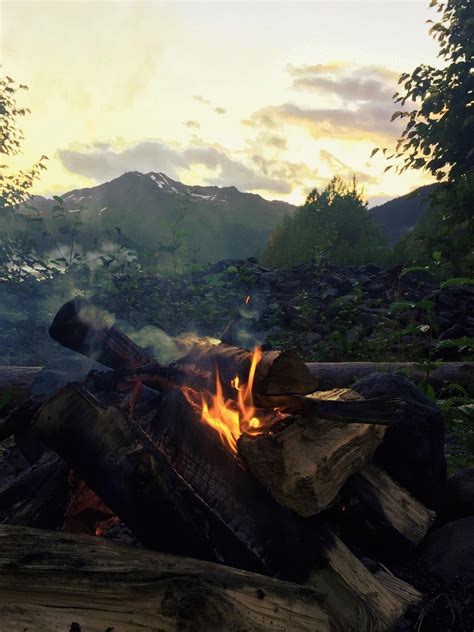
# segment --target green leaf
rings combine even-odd
[[[461,277],[457,278],[451,278],[442,283],[440,287],[445,288],[453,286],[466,285],[470,286],[474,285],[474,279],[472,278],[464,277]]]
[[[429,270],[428,266],[410,266],[412,267],[405,268],[401,271],[400,276],[401,277],[402,277],[411,272],[420,271],[425,271],[423,272],[429,271]]]
[[[389,308],[389,312],[393,314],[394,313],[405,310],[409,309],[414,308],[414,304],[409,302],[403,301],[399,301],[391,304]]]

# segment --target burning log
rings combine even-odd
[[[270,632],[277,630],[290,630],[294,632],[330,632],[328,617],[322,608],[323,599],[317,590],[211,563],[125,547],[96,538],[28,529],[0,526],[0,608],[5,629],[38,632],[46,630],[67,630],[73,621],[78,629],[102,632],[106,629],[131,632],[150,630],[197,632],[230,629],[238,631]]]
[[[70,385],[62,389],[45,403],[33,421],[33,428],[44,442],[58,453],[145,545],[169,552],[178,552],[208,559],[230,559],[235,563],[242,561],[250,566],[258,564],[255,560],[248,560],[249,553],[238,546],[228,529],[172,468],[164,456],[154,446],[142,429],[118,409],[113,407],[106,409],[86,390]]]
[[[151,363],[154,359],[146,351],[137,345],[114,325],[110,316],[98,309],[82,298],[77,297],[63,305],[57,313],[49,330],[51,337],[62,345],[89,357],[96,361],[114,369],[131,368]]]
[[[376,449],[383,439],[386,428],[362,423],[349,425],[332,421],[317,419],[298,419],[289,424],[282,423],[271,428],[271,432],[261,434],[256,436],[242,435],[238,443],[238,449],[250,470],[269,491],[278,502],[303,516],[311,516],[317,514],[333,502],[342,486],[351,475],[361,469],[372,457]],[[347,390],[336,390],[317,394],[321,399],[351,402],[361,398],[357,393]]]
[[[294,350],[286,351],[268,351],[262,352],[256,369],[253,392],[264,395],[308,394],[315,391],[317,387],[317,382],[311,375],[305,364]],[[230,384],[236,377],[243,383],[248,377],[252,360],[252,353],[243,349],[223,344],[217,345],[197,345],[185,356],[176,362],[175,366],[183,368],[188,367],[197,367],[213,374],[217,371],[223,384]]]

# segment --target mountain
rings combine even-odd
[[[288,213],[292,213],[295,207],[282,201],[267,201],[259,195],[241,192],[234,187],[200,186],[189,186],[174,180],[162,173],[150,173],[128,172],[113,180],[91,188],[73,190],[61,196],[68,211],[72,214],[80,206],[86,207],[81,214],[82,223],[79,239],[92,238],[108,228],[119,227],[130,245],[155,251],[161,244],[169,244],[174,238],[177,243],[185,243],[196,251],[197,261],[212,262],[228,258],[243,258],[254,256],[264,248],[269,235]],[[57,203],[37,196],[30,203],[40,210],[47,212]]]
[[[388,238],[390,245],[397,243],[402,235],[412,231],[420,219],[428,205],[427,196],[434,190],[435,184],[423,186],[408,194],[391,200],[371,209],[372,216],[376,223],[381,227]]]

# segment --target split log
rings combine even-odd
[[[392,630],[396,623],[403,615],[406,608],[406,602],[398,597],[395,592],[383,586],[363,565],[350,551],[340,539],[334,535],[330,545],[326,547],[324,551],[327,561],[326,566],[315,570],[306,584],[315,588],[326,597],[325,608],[330,615],[331,632],[365,631],[378,632]],[[353,590],[356,585],[358,590]]]
[[[397,598],[397,600],[405,606],[405,608],[419,604],[422,600],[423,596],[419,591],[410,584],[399,578],[390,572],[380,569],[375,573],[375,577],[380,584],[388,591]]]
[[[436,517],[436,513],[428,509],[399,485],[383,470],[371,463],[349,478],[340,493],[339,500],[345,511],[337,517],[341,536],[346,542],[356,542],[359,547],[363,545],[366,552],[370,554],[374,553],[383,559],[399,557],[400,553],[406,554],[410,549],[414,549],[426,534]]]
[[[290,630],[294,632],[329,632],[328,618],[321,605],[323,600],[316,590],[215,564],[126,547],[95,538],[28,529],[0,526],[0,628],[16,632],[27,629],[32,632],[60,632],[74,628],[95,632],[110,630],[133,632],[145,630],[208,632],[225,630],[265,632]]]
[[[97,308],[81,297],[77,297],[63,305],[57,313],[49,330],[51,337],[62,345],[89,357],[96,361],[114,369],[131,368],[152,363],[153,359],[149,353],[134,342],[114,325],[113,320],[106,312]]]
[[[307,363],[308,369],[317,381],[320,389],[325,390],[348,387],[352,386],[358,379],[375,372],[387,373],[392,372],[399,372],[404,374],[416,383],[422,382],[426,377],[424,373],[417,368],[416,363],[404,362],[389,362],[385,363],[373,362],[340,362],[336,363]],[[469,396],[474,397],[474,362],[448,362],[436,367],[429,375],[428,380],[438,394],[445,387],[451,384],[459,384],[464,388]]]
[[[272,427],[271,431],[260,435],[242,435],[238,440],[238,450],[250,470],[278,502],[303,516],[312,516],[320,512],[333,502],[342,486],[351,475],[361,469],[372,457],[378,445],[382,442],[386,427],[369,425],[363,423],[347,425],[342,423],[318,419],[297,419],[289,424],[283,423]],[[324,400],[357,400],[362,398],[356,392],[345,389],[322,392],[313,395]]]
[[[315,391],[317,387],[317,382],[311,375],[305,364],[294,350],[285,351],[266,351],[262,353],[262,358],[256,368],[253,392],[263,395],[307,394]],[[252,353],[244,349],[223,344],[215,345],[204,345],[197,345],[187,354],[176,362],[173,366],[182,367],[197,367],[214,375],[217,367],[223,385],[228,385],[237,375],[241,383],[247,383],[251,362]]]
[[[43,405],[33,422],[33,428],[44,443],[56,451],[130,529],[144,545],[168,552],[177,552],[207,559],[224,559],[236,564],[240,561],[249,567],[259,567],[258,557],[248,552],[204,502],[174,470],[162,453],[156,449],[142,429],[117,408],[104,408],[91,394],[77,386],[69,385],[59,391]]]

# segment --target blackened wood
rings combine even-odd
[[[5,524],[27,526],[48,529],[57,529],[61,527],[64,521],[69,494],[68,475],[69,468],[54,452],[50,451],[43,455],[39,461],[22,472],[12,480],[3,481],[0,487],[0,522]]]
[[[192,489],[138,426],[120,410],[112,407],[105,410],[90,393],[79,387],[70,385],[63,388],[45,403],[34,420],[33,427],[43,442],[56,451],[130,529],[144,545],[168,552],[177,552],[207,559],[224,560],[250,568],[264,568],[257,551],[251,551],[235,536],[231,530]]]
[[[306,418],[314,418],[325,419],[342,423],[364,423],[378,425],[392,425],[400,421],[404,413],[405,403],[402,399],[391,397],[381,397],[364,400],[341,400],[323,399],[325,392],[319,392],[311,396],[304,397],[299,395],[281,396],[257,396],[254,403],[257,407],[269,409],[277,408],[284,413],[291,413]]]
[[[136,344],[117,327],[113,323],[111,317],[81,297],[77,297],[63,305],[57,313],[49,330],[51,337],[62,345],[87,356],[109,367],[117,369],[135,367],[150,363],[154,360],[148,352]]]
[[[303,520],[274,501],[247,470],[241,460],[223,443],[214,429],[202,422],[182,395],[177,392],[169,392],[165,398],[152,422],[152,439],[166,456],[173,467],[231,530],[238,539],[262,561],[266,572],[291,580],[304,581],[313,568],[326,562],[319,554],[319,538],[325,531]]]
[[[330,632],[328,617],[323,608],[324,599],[317,590],[211,563],[122,546],[97,538],[29,529],[0,526],[0,628],[5,631],[62,632],[75,629],[90,632],[138,632],[156,630],[163,632],[220,632],[226,630],[237,632]]]
[[[305,364],[294,350],[285,351],[263,351],[261,360],[257,366],[253,391],[262,395],[299,394],[306,394],[314,392],[317,387],[317,382],[311,375]],[[218,369],[222,383],[227,386],[237,375],[241,383],[247,383],[251,362],[252,353],[241,348],[223,344],[215,345],[200,344],[195,346],[191,351],[174,364],[178,367],[197,367],[213,374]]]

